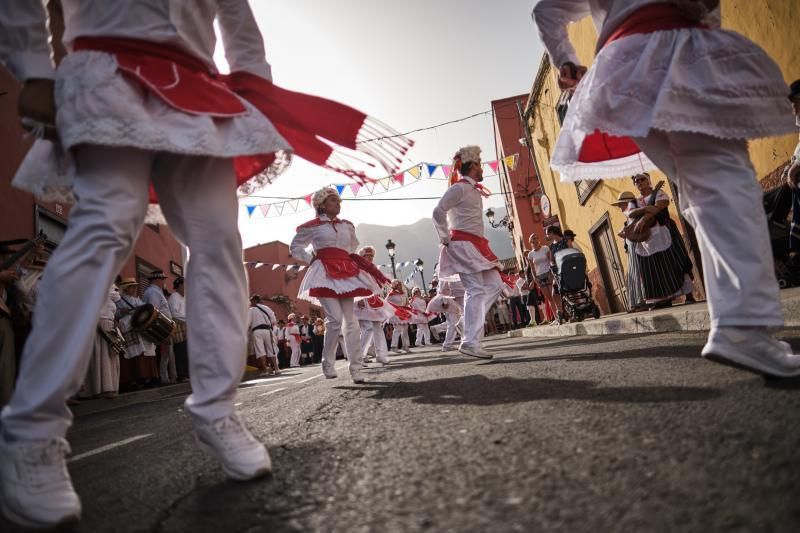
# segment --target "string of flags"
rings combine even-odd
[[[342,198],[362,197],[385,193],[414,183],[423,178],[438,180],[448,180],[452,166],[448,164],[419,163],[402,171],[374,182],[364,184],[356,183],[332,184]],[[247,213],[248,218],[274,218],[311,209],[313,192],[298,198],[294,198],[277,202],[261,203],[249,203],[242,205]],[[489,178],[498,174],[501,161],[508,171],[514,171],[517,167],[520,154],[516,153],[501,159],[483,163],[485,175]]]
[[[307,268],[307,265],[291,264],[280,264],[266,263],[258,261],[244,261],[245,267],[258,269],[264,267],[271,267],[271,270],[274,271],[282,268],[289,272],[295,271],[296,272],[301,272]]]

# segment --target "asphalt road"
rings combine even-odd
[[[497,355],[490,363],[428,350],[396,358],[389,367],[369,369],[366,385],[352,385],[341,367],[338,380],[322,380],[319,368],[304,368],[284,377],[243,384],[238,409],[258,437],[267,443],[276,468],[272,478],[248,483],[227,482],[218,466],[197,449],[179,396],[77,418],[69,437],[74,451],[69,467],[84,504],[84,519],[77,531],[219,532],[302,531],[369,532],[453,531],[600,532],[696,531],[797,532],[800,528],[800,380],[772,381],[700,359],[704,334],[686,333],[547,339],[494,339],[488,343]],[[800,330],[783,336],[800,350]],[[0,518],[0,532],[18,531]]]

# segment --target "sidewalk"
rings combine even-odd
[[[591,335],[634,334],[658,332],[691,331],[708,331],[710,324],[707,307],[704,301],[696,304],[680,305],[671,308],[635,313],[621,313],[603,316],[599,319],[590,319],[577,323],[568,323],[556,326],[537,326],[513,330],[508,333],[508,337],[561,337]],[[800,287],[785,289],[780,292],[783,313],[786,327],[800,327]]]

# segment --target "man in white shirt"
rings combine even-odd
[[[144,292],[143,297],[144,302],[153,305],[156,309],[167,317],[172,319],[171,311],[166,297],[164,293],[166,282],[166,277],[162,270],[154,270],[148,277],[150,284]],[[161,384],[177,383],[177,376],[175,358],[171,340],[169,339],[157,347],[158,349]]]
[[[250,301],[250,307],[248,312],[249,320],[249,329],[251,336],[256,359],[261,367],[262,372],[262,376],[269,375],[267,360],[272,371],[276,375],[280,375],[277,355],[276,350],[276,342],[273,336],[273,329],[277,324],[277,320],[273,311],[267,306],[260,303],[261,299],[260,295],[252,295]]]
[[[168,299],[168,303],[171,314],[176,326],[176,330],[172,338],[172,347],[175,358],[175,364],[178,381],[183,381],[189,378],[189,372],[188,357],[186,337],[186,316],[184,292],[185,290],[185,285],[183,276],[178,276],[173,282],[173,290]]]
[[[433,222],[441,243],[440,256],[438,269],[440,281],[460,280],[465,289],[464,310],[464,333],[459,350],[462,354],[483,359],[492,359],[492,354],[481,347],[486,312],[501,293],[503,282],[500,276],[500,263],[490,249],[484,234],[482,199],[488,193],[482,185],[483,175],[479,146],[468,146],[460,149],[456,154],[454,162],[454,172],[460,172],[462,178],[451,185],[433,211]]]

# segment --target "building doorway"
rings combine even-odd
[[[601,218],[590,230],[590,234],[602,280],[605,287],[611,313],[624,312],[627,308],[627,298],[623,271],[615,242],[615,237],[612,231],[608,211]]]

